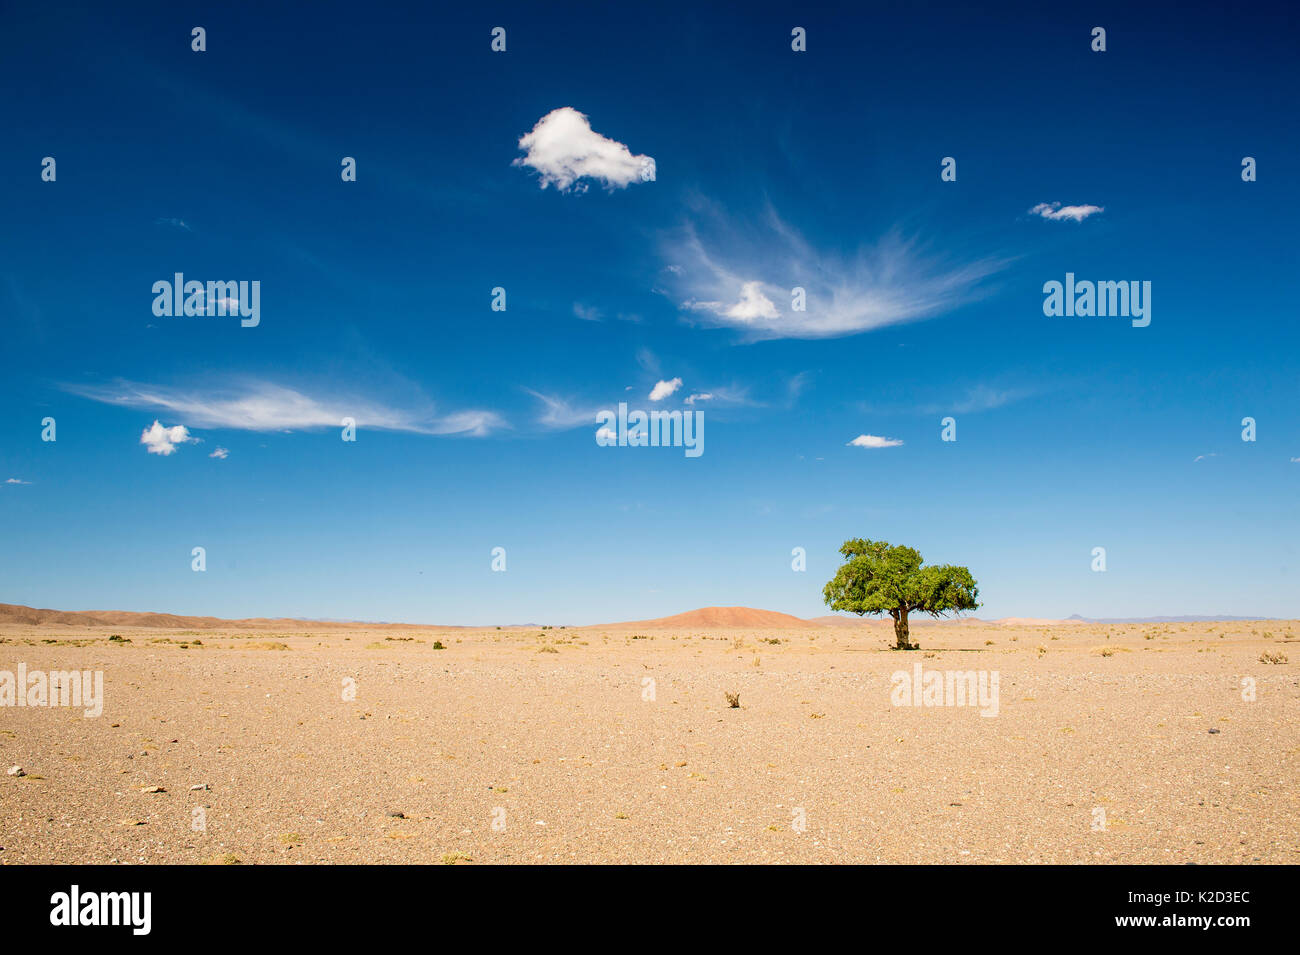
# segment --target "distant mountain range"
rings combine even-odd
[[[1074,622],[1104,624],[1132,624],[1186,622],[1220,622],[1268,620],[1276,618],[1251,616],[1217,615],[1197,615],[1163,616],[1120,618],[1089,618],[1076,614],[1066,618],[1066,622]]]
[[[492,629],[494,625],[475,627],[442,625],[293,618],[224,619],[149,612],[119,611],[61,611],[0,603],[0,624],[167,628],[172,629],[223,629],[280,630],[311,627],[326,629],[378,627],[413,629]],[[747,607],[706,607],[667,617],[647,620],[602,624],[590,627],[652,629],[792,629],[814,627],[893,629],[889,618],[828,615],[805,619],[784,613]],[[964,616],[937,620],[921,615],[912,617],[912,624],[959,626],[993,625],[1017,627],[1052,626],[1067,624],[1142,624],[1153,623],[1270,620],[1266,617],[1185,615],[1135,618],[1088,618],[1077,614],[1065,619],[1024,618],[1012,617],[990,620]],[[535,624],[496,625],[498,629],[542,628]]]

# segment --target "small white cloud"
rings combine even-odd
[[[218,447],[208,456],[211,458],[221,459],[223,460],[227,458],[229,453],[228,449],[222,447]]]
[[[713,393],[705,392],[688,395],[690,396],[684,399],[684,404],[692,405],[698,401],[703,401],[712,400],[714,397]]]
[[[603,314],[599,308],[594,307],[575,302],[573,308],[574,315],[578,318],[587,321],[601,321],[603,318]]]
[[[617,443],[617,434],[607,426],[601,426],[596,433],[597,442],[601,442],[607,446],[611,443]]]
[[[530,132],[521,137],[518,145],[527,155],[514,160],[514,165],[531,167],[539,173],[541,188],[553,185],[562,192],[587,190],[584,179],[596,179],[608,189],[623,188],[636,181],[654,181],[656,173],[655,160],[650,156],[633,155],[626,145],[596,133],[585,115],[571,107],[560,107],[541,118]]]
[[[19,479],[13,478],[8,478],[4,483],[8,485],[30,485],[31,482]]]
[[[676,392],[683,384],[681,377],[676,377],[670,380],[661,380],[654,386],[649,395],[649,400],[654,401],[660,401]]]
[[[181,424],[169,428],[161,425],[156,419],[151,426],[142,431],[140,443],[147,445],[147,452],[152,454],[171,455],[176,449],[177,445],[185,443],[197,443],[198,439],[191,437],[187,428]]]
[[[1300,463],[1300,457],[1293,457],[1291,458],[1290,459],[1290,463]]]
[[[703,308],[742,323],[749,323],[759,319],[777,319],[779,314],[775,305],[762,289],[762,283],[758,281],[744,282],[741,288],[739,301],[729,307],[716,302],[700,302],[691,304],[693,308]]]
[[[1059,202],[1039,203],[1029,210],[1029,214],[1037,215],[1046,220],[1055,221],[1070,220],[1079,222],[1093,215],[1104,211],[1103,207],[1092,205],[1078,205],[1064,206]]]
[[[850,441],[847,446],[852,446],[876,449],[900,446],[905,443],[901,440],[866,434],[862,434]]]
[[[166,225],[188,232],[192,232],[191,227],[184,221],[178,218],[159,218],[155,220],[156,224],[162,225]]]

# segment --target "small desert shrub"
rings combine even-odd
[[[558,653],[559,651],[553,646],[549,645],[545,645],[540,647],[538,652],[547,653]]]
[[[732,708],[739,708],[740,705],[738,692],[724,692],[725,697],[729,707]]]
[[[1287,658],[1285,654],[1280,652],[1270,652],[1266,651],[1259,656],[1259,661],[1268,664],[1283,664],[1287,663]]]

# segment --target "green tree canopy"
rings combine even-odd
[[[824,588],[824,600],[831,608],[860,614],[889,613],[894,621],[897,649],[913,649],[909,640],[908,613],[919,610],[936,617],[952,612],[978,608],[978,586],[968,568],[952,565],[924,566],[919,551],[905,546],[894,546],[882,541],[854,539],[845,542],[839,551],[846,561]]]

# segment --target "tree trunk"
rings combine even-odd
[[[896,649],[901,650],[913,649],[909,639],[908,612],[905,608],[904,610],[893,612],[894,622],[894,627],[896,638]]]

